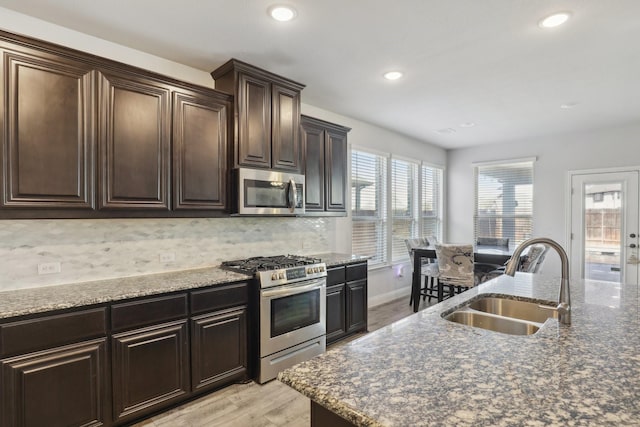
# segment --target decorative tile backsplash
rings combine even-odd
[[[63,284],[218,265],[222,261],[261,255],[296,254],[310,254],[331,251],[331,239],[334,234],[334,221],[329,218],[286,218],[249,217],[245,218],[123,219],[91,220],[38,220],[0,221],[0,291]],[[60,263],[60,273],[38,274],[38,265],[47,264]]]

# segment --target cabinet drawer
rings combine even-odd
[[[111,317],[111,323],[113,332],[164,322],[186,317],[187,315],[187,294],[179,294],[164,297],[152,298],[114,305],[112,306]]]
[[[351,281],[365,279],[367,278],[367,263],[352,264],[346,266],[346,280]]]
[[[248,284],[243,282],[237,284],[222,286],[205,290],[193,291],[190,296],[192,314],[197,314],[241,305],[245,305],[248,301]]]
[[[22,354],[84,340],[95,338],[106,335],[106,308],[96,309],[50,316],[4,324],[0,326],[0,341],[1,345],[0,358],[18,354]]]
[[[340,283],[344,283],[346,280],[345,269],[344,265],[339,267],[327,269],[327,286],[329,286]]]

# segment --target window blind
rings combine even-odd
[[[442,242],[442,200],[443,194],[442,181],[443,169],[422,165],[421,170],[421,237],[428,237],[432,236]]]
[[[475,170],[476,182],[476,199],[474,221],[474,237],[492,237],[509,238],[509,246],[515,246],[531,236],[533,223],[532,217],[533,209],[533,161],[528,161],[521,162],[483,165],[476,166]]]
[[[391,212],[392,224],[391,243],[391,258],[393,262],[405,260],[409,258],[409,254],[406,247],[405,240],[409,238],[419,237],[418,218],[418,211],[419,207],[418,200],[418,164],[398,159],[392,159],[391,164]]]
[[[387,158],[376,154],[355,150],[351,151],[351,165],[352,187],[351,198],[352,220],[352,249],[353,253],[369,256],[369,264],[373,265],[388,262],[387,247]]]

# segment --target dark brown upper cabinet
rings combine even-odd
[[[170,112],[170,88],[154,80],[132,73],[108,71],[100,73],[99,86],[99,106],[98,110],[99,124],[99,209],[152,209],[169,210]]]
[[[232,107],[233,97],[226,93],[184,82],[131,66],[50,43],[0,31],[0,218],[208,217],[225,215],[228,189],[228,145],[234,118]],[[271,93],[279,93],[268,84],[267,103],[271,112]],[[286,117],[290,107],[283,101]],[[289,159],[285,149],[282,158]]]
[[[231,100],[229,96],[214,92],[175,91],[173,95],[173,208],[177,210],[195,209],[204,210],[225,210],[227,159],[228,123]]]
[[[347,179],[347,133],[351,130],[349,128],[307,116],[302,115],[301,122],[302,147],[305,154],[305,185],[306,189],[305,210],[309,215],[346,215]]]
[[[235,130],[233,138],[233,158],[232,163],[235,168],[241,166],[301,172],[300,126],[300,94],[304,85],[234,59],[232,59],[211,73],[215,80],[217,89],[234,95],[236,100],[234,104]]]
[[[81,62],[23,47],[7,47],[0,45],[2,60],[0,72],[1,113],[0,126],[3,137],[1,155],[3,195],[0,201],[1,208],[20,209],[92,209],[94,205],[93,189],[94,117],[93,93],[95,74],[90,66]]]

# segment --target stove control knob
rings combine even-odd
[[[312,274],[313,272],[313,271],[312,267],[308,267],[306,270],[307,275],[308,274]]]
[[[314,273],[318,273],[319,271],[319,267],[314,267]]]
[[[284,272],[280,272],[278,276],[279,276],[279,279],[285,279],[285,274]]]
[[[278,278],[278,273],[274,273],[276,272],[272,273],[271,278],[271,280],[277,280]]]
[[[320,272],[324,272],[325,271],[325,267],[324,266],[320,266],[319,269]]]

